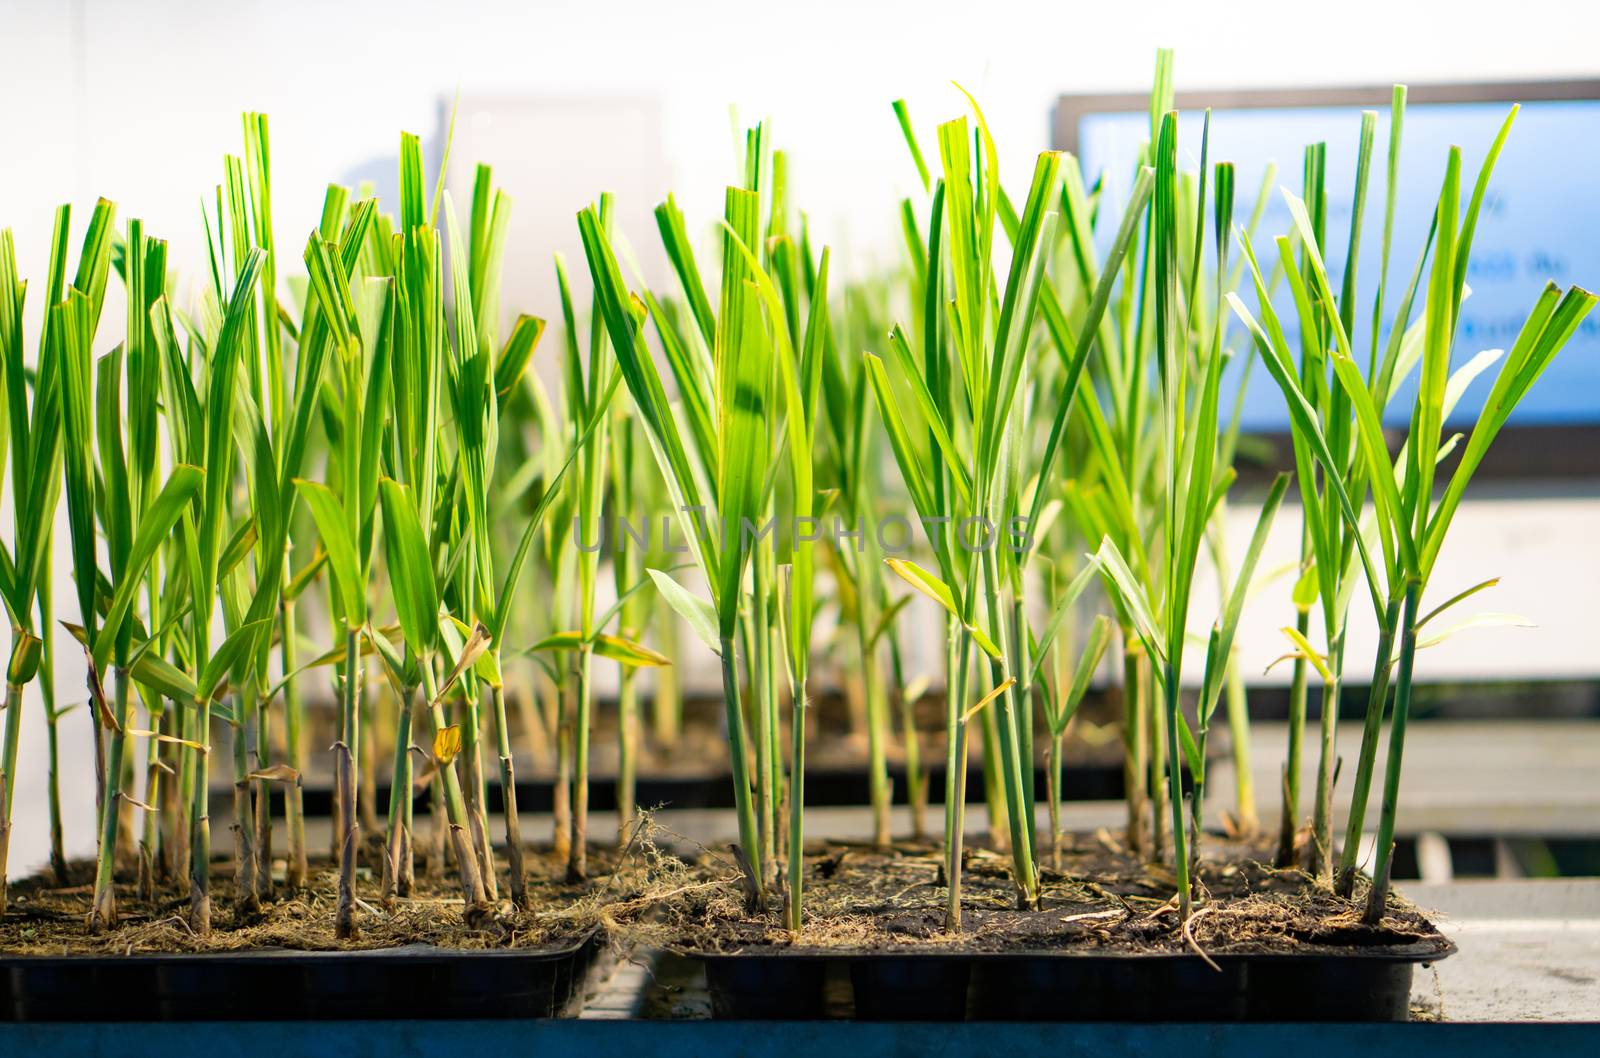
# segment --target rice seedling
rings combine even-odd
[[[1419,630],[1430,618],[1492,583],[1475,584],[1419,618],[1419,605],[1460,500],[1488,448],[1514,408],[1594,306],[1595,296],[1577,287],[1546,286],[1500,368],[1484,408],[1441,494],[1435,497],[1435,469],[1455,448],[1459,439],[1443,437],[1444,421],[1468,384],[1501,353],[1480,354],[1451,373],[1451,361],[1473,237],[1492,171],[1517,113],[1514,107],[1490,148],[1464,211],[1461,200],[1461,151],[1451,147],[1430,235],[1431,261],[1416,356],[1421,377],[1405,446],[1392,458],[1382,433],[1380,396],[1387,398],[1389,384],[1410,369],[1400,370],[1404,340],[1390,339],[1391,353],[1364,378],[1352,354],[1351,337],[1318,250],[1312,219],[1303,201],[1285,192],[1308,276],[1289,275],[1297,311],[1304,321],[1319,307],[1331,343],[1325,350],[1339,388],[1349,402],[1364,475],[1372,492],[1377,556],[1365,542],[1357,503],[1363,498],[1346,487],[1339,457],[1316,416],[1315,405],[1294,374],[1288,347],[1248,242],[1244,243],[1258,295],[1259,324],[1236,295],[1229,295],[1233,309],[1250,330],[1289,407],[1297,439],[1318,463],[1363,567],[1380,622],[1399,600],[1398,657],[1391,657],[1392,639],[1384,637],[1375,668],[1397,667],[1383,800],[1377,831],[1377,856],[1364,917],[1375,924],[1386,911],[1401,770]],[[1282,235],[1277,242],[1280,258],[1289,261],[1295,241]],[[1362,755],[1376,757],[1376,738],[1363,738]],[[1364,825],[1363,812],[1353,812],[1352,833]],[[1298,647],[1313,664],[1321,659],[1304,644]],[[1379,714],[1385,692],[1374,679]],[[1370,783],[1373,764],[1358,764]]]
[[[53,337],[54,307],[76,292],[74,323],[97,319],[109,258],[109,209],[100,210],[89,228],[72,289],[66,287],[70,209],[57,210],[47,283],[42,295],[48,303],[31,387],[23,361],[23,316],[27,287],[18,270],[14,240],[10,229],[0,230],[0,365],[5,393],[0,444],[9,448],[14,528],[9,547],[0,546],[0,594],[12,626],[12,649],[7,668],[4,736],[0,748],[0,912],[6,907],[9,853],[24,689],[40,674],[46,646],[37,631],[48,633],[51,528],[61,489],[63,410],[68,336]],[[55,728],[52,690],[44,694],[50,727],[52,852],[59,855],[59,796],[55,783]],[[7,470],[4,450],[0,451],[0,476]],[[49,666],[44,666],[43,682],[50,683]],[[39,602],[39,624],[35,624],[35,600]],[[74,347],[83,340],[73,335]]]
[[[622,378],[607,357],[601,314],[594,313],[586,382],[563,264],[558,260],[567,333],[569,413],[574,423],[587,423],[585,435],[574,447],[578,470],[573,534],[578,544],[578,629],[553,633],[532,648],[576,652],[577,708],[573,723],[570,844],[567,859],[569,879],[576,881],[587,877],[590,740],[594,703],[592,663],[595,656],[616,661],[622,668],[622,688],[628,692],[636,668],[668,665],[667,658],[629,638],[604,631],[623,614],[646,583],[641,573],[633,576],[625,545],[618,543],[614,558],[618,598],[608,610],[596,616],[597,577],[605,524],[603,514],[605,487],[615,469],[607,460],[611,414],[609,405]]]
[[[658,591],[720,658],[745,886],[751,903],[763,903],[775,865],[781,760],[776,690],[780,648],[787,662],[795,704],[791,757],[803,756],[806,661],[812,620],[811,543],[797,532],[791,546],[787,594],[779,592],[777,541],[762,546],[771,524],[778,467],[787,467],[798,518],[810,518],[813,421],[801,394],[818,392],[825,329],[825,269],[811,283],[815,298],[804,343],[797,346],[800,282],[811,270],[784,235],[782,180],[774,180],[766,241],[761,236],[763,150],[759,126],[746,136],[745,186],[727,189],[723,229],[722,275],[717,309],[712,310],[680,212],[671,198],[656,211],[659,227],[695,324],[681,328],[649,290],[633,296],[624,284],[601,212],[590,207],[578,216],[597,307],[687,540],[712,594],[709,604],[685,589],[663,570],[649,571]],[[643,337],[646,320],[653,321],[682,400],[688,445]],[[799,916],[798,871],[803,794],[790,790],[791,916]],[[749,711],[737,659],[742,652],[750,693]],[[789,458],[773,460],[780,435]],[[745,573],[750,572],[751,598],[745,607]],[[782,431],[776,412],[782,399]]]
[[[1003,649],[987,629],[1002,629],[1000,562],[996,556],[996,526],[1008,525],[1020,499],[1006,494],[1001,467],[1042,280],[1045,247],[1050,246],[1056,215],[1046,209],[1054,194],[1060,160],[1053,152],[1039,156],[997,319],[990,320],[988,295],[999,192],[994,145],[977,108],[979,125],[975,166],[965,117],[940,126],[939,139],[944,178],[935,190],[927,276],[941,272],[947,251],[953,288],[950,330],[961,383],[972,406],[971,436],[959,450],[949,419],[937,405],[923,367],[916,364],[903,330],[891,334],[890,356],[938,450],[927,462],[942,461],[950,472],[953,504],[932,492],[923,459],[899,411],[884,360],[869,354],[867,364],[875,395],[903,476],[921,519],[984,526],[987,539],[937,535],[934,547],[942,578],[902,559],[890,562],[894,570],[957,617],[961,624],[947,714],[951,782],[946,785],[946,836],[950,893],[946,925],[958,929],[962,786],[968,706],[964,699],[971,645],[975,640],[989,657],[991,682],[1000,692],[999,749],[1018,897],[1030,906],[1036,899],[1035,871],[1021,779],[1015,697],[1006,693],[1014,684]],[[944,298],[929,294],[932,325],[923,336],[934,356],[943,359],[938,318]],[[979,569],[988,601],[986,616],[977,614]],[[970,550],[965,570],[958,570],[955,550]],[[928,281],[930,293],[943,289],[941,282]],[[941,249],[947,224],[950,242],[946,251]]]

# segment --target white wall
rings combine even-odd
[[[616,142],[617,122],[570,123],[558,138],[524,144],[528,156],[499,158],[506,173],[538,172],[537,154],[555,149],[603,168],[623,152],[642,168],[619,186],[649,201],[625,206],[628,216],[675,187],[692,218],[713,218],[735,166],[728,105],[747,117],[772,116],[775,141],[793,153],[793,188],[818,230],[858,272],[897,253],[893,201],[914,179],[887,104],[904,95],[922,128],[962,110],[952,77],[977,92],[1002,148],[1003,170],[1016,175],[1047,142],[1049,108],[1059,92],[1143,89],[1158,45],[1177,47],[1180,88],[1594,76],[1600,6],[1579,2],[1413,4],[1359,0],[1324,6],[1250,0],[1225,6],[1155,0],[1133,6],[1054,3],[883,3],[825,0],[799,5],[644,0],[462,3],[157,2],[0,0],[0,225],[14,228],[25,276],[43,273],[54,206],[72,200],[80,227],[95,196],[105,195],[173,244],[173,263],[193,283],[204,260],[198,203],[221,176],[221,154],[240,150],[240,111],[270,113],[279,240],[293,247],[314,224],[324,185],[388,173],[401,129],[417,131],[437,150],[441,100],[459,90],[464,99],[645,100],[658,109],[658,128],[631,126],[626,135],[656,142]],[[1501,572],[1509,577],[1495,608],[1523,610],[1542,624],[1538,630],[1470,633],[1432,658],[1424,672],[1595,674],[1585,613],[1597,569],[1558,564],[1554,556],[1595,539],[1600,504],[1579,498],[1526,506],[1472,503],[1461,513],[1461,536],[1440,587]],[[42,726],[31,690],[20,769],[12,868],[25,872],[44,858]],[[599,189],[561,182],[560,202],[547,185],[510,187],[531,227],[518,257],[547,262],[560,232],[540,218],[567,218]],[[65,721],[69,845],[79,854],[92,848],[87,722],[81,709]],[[1270,658],[1278,617],[1259,607],[1249,641]],[[65,664],[58,680],[64,702],[82,698],[80,669]],[[1498,636],[1517,636],[1513,659],[1484,646]],[[56,586],[62,613],[73,609],[64,564]],[[114,284],[106,319],[121,314]],[[654,241],[649,230],[631,233],[636,245]]]

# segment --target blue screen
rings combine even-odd
[[[1560,101],[1523,104],[1493,175],[1477,227],[1453,358],[1457,365],[1483,349],[1510,347],[1546,281],[1595,289],[1600,282],[1600,205],[1592,177],[1600,168],[1600,101]],[[1209,160],[1236,163],[1236,221],[1248,220],[1269,161],[1278,164],[1275,185],[1253,243],[1264,273],[1278,257],[1272,240],[1292,227],[1278,185],[1301,195],[1303,149],[1307,143],[1326,142],[1328,207],[1325,258],[1337,291],[1347,251],[1360,127],[1360,107],[1338,107],[1216,110],[1212,115]],[[1424,245],[1452,143],[1462,148],[1462,207],[1472,192],[1481,163],[1508,112],[1509,103],[1411,104],[1405,112],[1384,334]],[[1521,425],[1600,422],[1600,320],[1592,314],[1517,408],[1511,421]],[[1111,204],[1123,202],[1139,150],[1149,138],[1149,113],[1088,114],[1080,123],[1079,154],[1087,181],[1103,173]],[[1379,109],[1357,275],[1359,295],[1353,349],[1370,348],[1372,308],[1379,277],[1388,161],[1389,111]],[[1258,364],[1244,398],[1242,417],[1247,430],[1286,430],[1289,422],[1280,394]],[[1198,169],[1203,119],[1199,111],[1180,114],[1179,162],[1184,168]],[[1476,381],[1455,410],[1454,423],[1472,422],[1488,394],[1496,366]],[[1415,388],[1415,371],[1388,406],[1392,421],[1405,422]],[[1292,302],[1283,289],[1274,300],[1287,331],[1294,326]],[[1425,270],[1411,318],[1421,315],[1427,279]],[[1255,312],[1255,299],[1246,276],[1240,298]]]

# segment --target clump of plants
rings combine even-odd
[[[924,138],[903,103],[893,109],[917,179],[900,212],[907,257],[893,274],[847,281],[796,202],[789,158],[754,125],[715,225],[686,217],[670,194],[654,213],[673,281],[655,291],[639,280],[607,194],[577,214],[584,269],[556,260],[560,347],[539,375],[544,318],[507,312],[499,294],[511,201],[483,165],[461,210],[412,135],[400,139],[398,202],[332,186],[296,260],[277,241],[267,119],[246,115],[242,148],[204,201],[209,269],[185,304],[164,243],[102,200],[76,239],[67,206],[57,216],[38,335],[24,335],[25,283],[9,232],[0,233],[0,428],[13,520],[0,561],[0,596],[13,623],[0,768],[0,905],[26,687],[40,683],[51,760],[50,811],[53,885],[31,882],[30,897],[87,883],[87,931],[117,932],[127,901],[184,900],[187,933],[283,938],[287,911],[324,889],[332,921],[305,927],[332,945],[355,942],[522,943],[604,916],[568,913],[638,896],[611,884],[641,846],[640,756],[688,754],[675,662],[702,648],[718,658],[717,721],[735,806],[734,901],[714,885],[675,886],[666,907],[679,943],[880,944],[893,931],[934,941],[1053,948],[1106,941],[1136,949],[1270,944],[1286,913],[1331,945],[1360,900],[1369,942],[1421,934],[1427,924],[1389,894],[1396,816],[1417,651],[1439,637],[1432,622],[1493,580],[1428,597],[1436,560],[1471,478],[1514,409],[1595,304],[1586,290],[1545,288],[1512,348],[1455,357],[1473,235],[1515,108],[1468,191],[1458,148],[1449,153],[1430,233],[1402,284],[1391,271],[1406,93],[1392,97],[1377,281],[1359,273],[1378,119],[1362,116],[1346,261],[1329,272],[1325,150],[1308,148],[1300,194],[1276,189],[1270,170],[1248,211],[1208,118],[1173,111],[1171,55],[1161,55],[1148,138],[1131,172],[1090,174],[1070,154],[1042,152],[1024,184],[1008,180],[978,101]],[[1259,832],[1248,766],[1248,703],[1235,643],[1247,604],[1293,605],[1290,747],[1276,844]],[[54,674],[59,626],[83,647],[97,799],[96,857],[84,883],[61,851]],[[842,688],[868,783],[869,851],[824,845],[806,831],[806,775],[819,699]],[[1117,836],[1063,833],[1068,743],[1098,695],[1122,754],[1128,826]],[[1351,601],[1364,590],[1381,630],[1346,830],[1333,826],[1334,729]],[[1240,395],[1258,364],[1282,394],[1292,427],[1292,470],[1241,488]],[[1204,817],[1217,709],[1224,708],[1240,778],[1224,836]],[[602,724],[615,731],[617,842],[590,827],[590,791]],[[65,621],[50,608],[54,515],[63,492],[77,614]],[[518,781],[537,769],[554,775],[551,841],[524,838]],[[1290,488],[1298,494],[1299,562],[1286,578],[1260,562]],[[307,849],[304,787],[316,770],[331,774],[332,838],[325,857]],[[1323,701],[1309,828],[1302,814],[1303,731],[1314,672]],[[1371,884],[1356,861],[1389,716]],[[1482,414],[1463,435],[1444,429],[1469,386],[1498,364]],[[910,673],[906,646],[934,614],[942,672]],[[1383,428],[1386,413],[1413,373],[1419,382],[1401,447]],[[209,813],[224,782],[232,849],[217,872]],[[1259,509],[1242,553],[1223,534],[1228,503]],[[672,527],[679,547],[618,531],[608,514]],[[1263,254],[1265,199],[1278,193],[1293,222]],[[943,828],[926,839],[931,766],[943,758]],[[968,771],[978,776],[990,833],[967,834]],[[1202,122],[1198,168],[1180,164],[1179,122]],[[921,530],[892,548],[877,528],[890,517]],[[101,319],[110,283],[124,286],[126,319]],[[913,844],[896,843],[895,803],[909,805]],[[602,695],[599,665],[617,667],[618,695]],[[1194,590],[1205,566],[1219,585],[1214,600]],[[652,851],[636,881],[667,870]],[[307,743],[319,715],[328,748]]]

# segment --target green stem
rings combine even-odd
[[[293,675],[297,667],[295,602],[285,596],[280,603],[281,640],[280,661],[284,675],[283,700],[285,723],[285,748],[286,764],[303,774],[304,757],[302,732],[304,709],[297,681]],[[287,839],[286,882],[291,891],[305,887],[308,871],[304,822],[303,791],[300,783],[289,783],[285,796],[285,811],[288,834]]]
[[[1174,650],[1166,662],[1165,703],[1165,719],[1166,743],[1169,748],[1167,773],[1173,855],[1178,891],[1180,921],[1187,921],[1191,912],[1190,855],[1185,835],[1183,805],[1181,756],[1178,729],[1180,702],[1180,677],[1179,650]]]
[[[1394,837],[1404,743],[1411,695],[1414,658],[1417,644],[1416,621],[1421,588],[1415,581],[1406,585],[1399,668],[1391,725],[1382,804],[1377,837],[1377,855],[1364,920],[1371,926],[1380,922],[1386,907],[1394,847]]]
[[[887,712],[877,650],[870,640],[872,630],[869,626],[870,616],[864,606],[857,606],[857,641],[861,670],[867,727],[869,795],[873,824],[873,840],[876,845],[887,846],[892,840],[890,812],[892,793],[888,779],[885,740]],[[866,592],[862,584],[862,596]]]
[[[107,785],[102,794],[95,888],[90,918],[90,931],[98,931],[116,923],[115,894],[113,884],[121,799],[122,764],[126,746],[126,729],[128,725],[128,680],[126,671],[119,667],[112,673],[115,682],[113,711],[116,727],[110,733],[107,761]]]
[[[1019,777],[1022,787],[1028,844],[1035,872],[1038,868],[1038,845],[1036,831],[1037,809],[1037,790],[1034,778],[1035,744],[1033,686],[1026,681],[1032,665],[1028,642],[1028,631],[1023,598],[1019,590],[1013,600],[1011,619],[1012,645],[1017,657],[1018,683],[1014,689],[1018,706],[1016,721],[1019,739]]]
[[[949,684],[947,705],[948,761],[945,806],[946,828],[946,878],[948,887],[945,926],[947,932],[959,932],[961,928],[961,882],[966,795],[968,742],[968,722],[965,716],[967,691],[970,681],[971,631],[963,625],[955,636],[954,658],[956,663],[954,678]],[[952,619],[952,626],[960,625]]]
[[[1295,840],[1299,825],[1300,782],[1302,769],[1302,755],[1307,693],[1307,663],[1302,657],[1294,661],[1289,703],[1287,755],[1283,779],[1283,796],[1278,850],[1275,865],[1280,868],[1291,866],[1294,860]],[[1299,609],[1295,627],[1303,639],[1309,631],[1309,609]]]
[[[336,912],[336,934],[343,939],[356,936],[354,890],[359,829],[357,764],[360,748],[360,695],[361,661],[359,643],[359,629],[345,622],[345,653],[341,707],[343,728],[340,743],[336,748],[336,781],[340,799],[338,821],[343,828],[339,844],[339,879]]]
[[[618,772],[616,794],[618,817],[618,847],[627,845],[637,814],[637,778],[639,735],[639,722],[637,669],[623,666],[619,679],[618,710]]]
[[[255,888],[255,850],[253,836],[254,827],[248,744],[254,709],[250,695],[241,692],[233,697],[236,716],[232,741],[234,776],[233,790],[235,862],[235,888],[234,899],[236,914],[250,915],[259,912],[260,907]]]
[[[792,697],[789,788],[788,795],[789,830],[787,856],[788,891],[787,910],[788,927],[792,931],[800,931],[802,924],[802,894],[804,863],[804,781],[806,712],[807,706],[805,681],[792,682]]]
[[[1341,630],[1330,645],[1327,662],[1332,678],[1324,681],[1321,704],[1319,761],[1313,821],[1313,852],[1316,876],[1319,881],[1332,882],[1332,791],[1337,763],[1336,757],[1337,745],[1336,741],[1342,671],[1344,638]]]
[[[1362,738],[1352,790],[1345,838],[1336,879],[1336,892],[1347,899],[1353,894],[1361,836],[1364,827],[1372,779],[1375,768],[1382,718],[1388,695],[1394,639],[1400,614],[1400,598],[1388,601],[1379,632],[1379,638],[1364,721]]]
[[[922,767],[916,715],[917,701],[905,695],[906,684],[902,654],[897,638],[892,629],[888,632],[891,667],[895,690],[895,699],[899,706],[907,781],[907,801],[910,810],[913,841],[923,841],[926,837],[927,782]]]
[[[467,919],[470,923],[481,917],[487,905],[480,867],[469,837],[468,811],[454,759],[441,763],[436,780],[442,777],[442,801],[446,811],[450,844],[455,856]],[[432,666],[424,666],[424,690],[431,704],[430,710],[436,737],[449,726],[442,702],[438,700]],[[441,840],[437,858],[442,863],[444,856]]]
[[[503,687],[491,687],[490,693],[500,767],[499,771],[504,810],[504,821],[509,871],[509,884],[512,900],[519,908],[528,906],[526,874],[520,830],[520,819],[517,804],[515,769]]]
[[[1000,709],[997,717],[1004,793],[1012,848],[1013,868],[1020,901],[1030,908],[1037,905],[1037,884],[1030,836],[1032,828],[1024,817],[1029,802],[1022,790],[1018,721],[1018,687],[1014,684],[993,704]],[[1000,686],[1008,677],[1006,658],[1016,656],[1015,645],[1001,616],[999,587],[993,548],[984,548],[982,560],[990,623],[1008,641],[1001,644],[1001,658],[990,662],[996,686]]]
[[[757,822],[751,792],[740,690],[734,648],[735,638],[732,634],[721,636],[721,662],[728,738],[741,850],[745,859],[747,893],[753,904],[760,905],[764,895],[763,883],[752,855],[757,852]]]
[[[23,686],[8,682],[6,690],[3,756],[0,760],[0,914],[4,914],[7,908],[9,839],[12,825],[12,810],[15,787],[16,764],[20,735],[20,717],[23,699]]]
[[[1053,869],[1060,871],[1061,845],[1061,816],[1063,768],[1063,753],[1064,733],[1051,736],[1047,772],[1049,813],[1051,837],[1051,861]]]
[[[1225,705],[1229,730],[1234,774],[1236,823],[1240,832],[1253,835],[1259,826],[1251,762],[1250,723],[1246,690],[1239,665],[1237,646],[1230,651],[1225,678]]]
[[[412,786],[409,748],[412,705],[416,687],[407,687],[401,696],[396,717],[394,751],[392,760],[390,793],[387,816],[386,861],[383,898],[387,904],[396,896],[409,894],[403,862],[408,843],[406,833],[408,826],[405,807],[411,796]]]
[[[775,814],[774,772],[772,751],[775,733],[770,723],[771,664],[768,599],[770,589],[765,549],[759,549],[752,557],[752,586],[750,642],[750,678],[753,701],[751,711],[756,769],[755,782],[757,805],[757,849],[753,863],[763,880],[771,878],[774,864]]]
[[[567,878],[572,881],[585,879],[587,870],[587,832],[589,781],[589,749],[592,697],[592,647],[585,643],[578,650],[578,696],[573,738],[572,821],[571,840],[567,865]]]
[[[209,697],[196,703],[194,739],[199,748],[191,748],[192,760],[189,779],[191,800],[190,815],[190,929],[203,936],[210,932],[210,898],[209,875],[210,845],[209,814],[209,758],[205,748],[210,746],[211,702]]]

